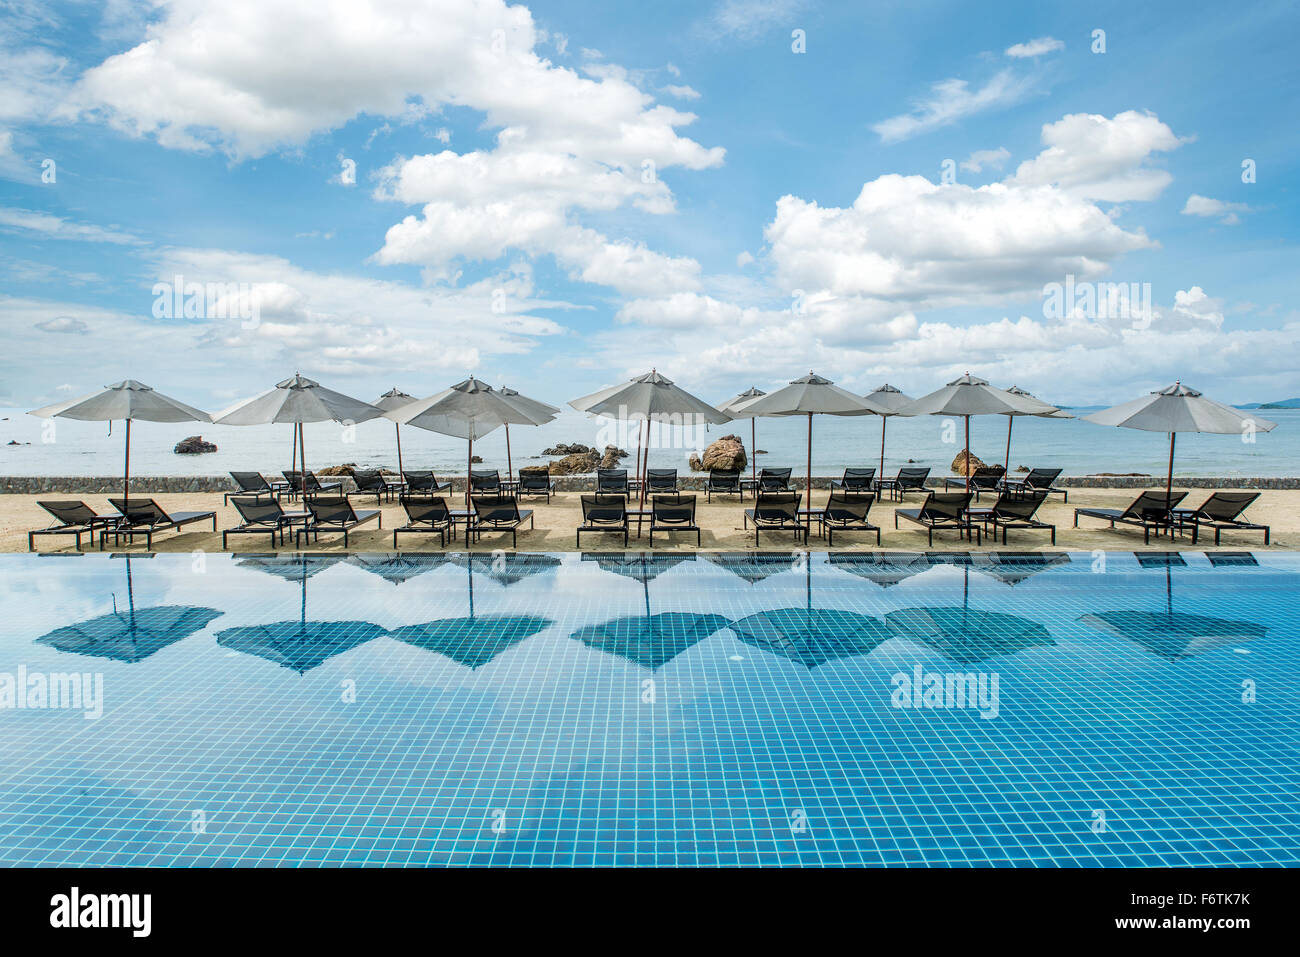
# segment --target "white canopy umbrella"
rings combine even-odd
[[[1074,418],[1073,415],[1059,408],[1054,407],[1054,411],[1048,412],[1025,413],[1016,411],[1010,411],[1005,413],[1008,419],[1008,425],[1006,449],[1004,467],[1004,479],[1009,473],[1009,465],[1012,429],[1015,417],[1028,414],[1048,418],[1061,418],[1065,419]],[[1037,400],[1037,398],[1027,391],[1014,385],[1005,391],[1010,394]]]
[[[1170,442],[1167,481],[1167,503],[1172,495],[1172,479],[1176,433],[1181,432],[1201,432],[1223,434],[1245,434],[1256,431],[1272,431],[1276,424],[1206,398],[1198,391],[1181,385],[1181,381],[1129,402],[1085,416],[1082,420],[1104,425],[1168,433]]]
[[[394,387],[370,404],[384,412],[388,412],[399,409],[416,401],[416,397],[406,393]],[[400,437],[400,423],[394,422],[395,426],[399,479],[403,480],[404,473]]]
[[[469,505],[474,441],[507,424],[540,425],[550,421],[551,416],[525,407],[471,376],[443,391],[385,414],[391,420],[467,440],[466,504]]]
[[[189,421],[212,422],[210,415],[163,394],[140,382],[127,379],[81,397],[50,405],[28,413],[41,418],[63,417],[91,421],[110,421],[123,418],[126,424],[125,441],[123,499],[129,502],[129,479],[131,423],[133,419],[162,422],[176,422]]]
[[[552,420],[562,412],[559,408],[523,395],[516,390],[503,385],[497,391],[501,396],[522,411],[539,419],[539,424]],[[510,423],[506,422],[505,430],[508,471],[508,478],[513,480],[513,472],[511,456],[509,429]]]
[[[751,422],[751,476],[756,482],[756,457],[757,453],[755,421],[758,416],[740,411],[737,407],[757,398],[768,394],[752,386],[750,388],[717,406],[719,410],[726,413],[736,419],[749,418]]]
[[[1045,415],[1058,411],[1055,407],[1023,394],[1016,394],[991,386],[987,380],[966,373],[939,390],[915,400],[901,409],[898,414],[913,416],[926,415],[962,416],[965,421],[965,442],[966,460],[965,475],[967,492],[970,487],[969,442],[971,416],[985,414],[1022,414]]]
[[[751,400],[736,408],[736,414],[776,416],[807,415],[808,425],[807,468],[807,496],[808,522],[811,527],[812,491],[812,423],[814,414],[853,415],[877,414],[880,408],[866,399],[837,386],[830,381],[810,371],[808,375],[792,381],[786,386],[772,393]]]
[[[570,405],[579,411],[619,420],[639,419],[644,421],[648,441],[649,426],[652,421],[681,425],[689,418],[712,424],[720,424],[730,421],[733,417],[680,388],[653,369],[628,381],[571,401]],[[642,450],[644,445],[638,425],[637,477],[641,479],[641,499],[644,504],[645,484],[642,474]],[[648,465],[648,448],[644,459]]]
[[[887,418],[900,414],[900,410],[915,400],[886,382],[863,397],[877,409],[876,414],[881,416],[881,449],[879,470],[877,474],[878,480],[884,480],[885,445]]]
[[[352,424],[375,418],[383,414],[382,410],[362,401],[323,387],[317,382],[295,373],[292,377],[281,381],[272,389],[238,403],[213,417],[215,423],[229,425],[251,425],[275,423],[294,423],[298,436],[302,491],[305,499],[306,482],[305,447],[301,425],[308,422],[333,421]]]

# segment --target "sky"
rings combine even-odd
[[[214,412],[297,371],[365,400],[392,388],[428,396],[471,374],[557,404],[653,368],[714,403],[754,385],[767,391],[811,370],[862,393],[886,381],[919,396],[968,371],[1060,404],[1116,404],[1179,379],[1225,402],[1273,401],[1298,395],[1297,214],[1300,13],[1293,2],[996,3],[739,0],[654,4],[424,0],[171,0],[56,3],[0,0],[0,312],[8,343],[0,362],[0,405],[33,408],[131,377]]]

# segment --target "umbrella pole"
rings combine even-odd
[[[467,464],[467,471],[465,495],[465,502],[467,511],[471,508],[471,499],[470,495],[472,480],[472,469],[473,455],[472,451],[473,443],[472,433],[468,439]],[[467,534],[467,546],[468,544],[468,532]]]
[[[1004,466],[1004,480],[1009,473],[1009,455],[1011,444],[1012,427],[1014,420],[1014,416],[1008,415],[1008,427],[1006,449],[1006,456]]]
[[[639,508],[644,509],[646,490],[645,474],[648,469],[648,450],[649,428],[649,418],[645,425],[645,442],[642,441],[640,426],[638,432],[638,460],[639,464],[638,473],[640,495]],[[643,447],[645,451],[643,460],[641,451]],[[647,604],[648,602],[648,587],[647,589]]]
[[[751,415],[751,478],[756,484],[756,457],[757,453],[756,444],[756,417]]]
[[[1167,499],[1166,506],[1167,510],[1171,508],[1172,502],[1172,473],[1174,461],[1175,442],[1176,432],[1170,432],[1170,443],[1169,458],[1167,480]]]
[[[813,478],[811,461],[812,457],[812,432],[813,414],[809,411],[808,416],[807,470],[807,496],[806,507],[808,510],[808,531],[811,532],[812,514],[812,482]]]
[[[292,457],[291,472],[297,471],[298,461],[298,435],[299,423],[295,423],[291,443]]]
[[[885,451],[886,429],[888,416],[882,416],[880,464],[877,479],[877,497],[883,487]]]
[[[508,481],[513,481],[513,475],[509,431],[509,423],[505,423],[505,433],[507,453],[508,471]]]
[[[400,439],[400,423],[395,423],[396,440],[399,469],[399,480],[404,480],[404,472]]]
[[[129,505],[129,467],[131,418],[127,417],[126,421],[124,468],[124,483],[123,490],[124,504]]]
[[[300,483],[302,499],[304,508],[306,508],[306,477],[307,471],[305,465],[305,447],[303,423],[299,422],[297,424],[299,448],[300,470]]]
[[[969,439],[970,415],[965,415],[965,457],[963,465],[966,481],[965,490],[969,495],[970,489],[970,483],[971,469],[969,451]]]

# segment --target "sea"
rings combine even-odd
[[[188,422],[172,424],[137,421],[132,426],[131,473],[140,476],[219,475],[235,469],[277,473],[292,466],[292,425],[226,426]],[[1169,450],[1167,434],[1100,426],[1082,420],[1016,417],[1012,425],[1010,467],[1060,467],[1066,475],[1107,473],[1165,475]],[[124,424],[39,419],[20,409],[0,409],[0,476],[103,476],[121,473]],[[1179,434],[1176,447],[1175,474],[1187,476],[1300,477],[1300,409],[1262,410],[1259,415],[1278,424],[1272,432],[1247,435]],[[345,428],[332,422],[307,424],[304,434],[306,461],[311,469],[350,463],[362,468],[397,467],[396,427],[390,420],[380,419]],[[567,409],[543,427],[516,426],[509,429],[510,465],[515,469],[548,461],[542,450],[559,444],[616,445],[633,454],[638,446],[636,429]],[[885,473],[906,465],[930,466],[936,475],[949,474],[953,458],[963,447],[963,420],[936,416],[886,419]],[[840,475],[846,467],[879,466],[882,419],[876,416],[844,417],[820,415],[813,418],[813,471],[817,476]],[[689,456],[720,436],[736,434],[751,451],[751,420],[739,420],[698,430],[655,426],[650,437],[649,466],[687,469]],[[754,424],[759,466],[792,467],[798,476],[806,469],[808,418],[759,418]],[[466,442],[411,426],[402,426],[401,441],[404,468],[463,475],[466,465]],[[1008,418],[994,415],[971,418],[970,451],[991,465],[1006,458]],[[507,469],[506,431],[500,428],[473,444],[484,468]],[[175,443],[196,433],[217,446],[217,452],[195,455],[174,454]]]

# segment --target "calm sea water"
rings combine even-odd
[[[236,470],[275,472],[291,467],[291,425],[245,427],[139,422],[132,429],[132,473],[139,475],[210,475]],[[1061,467],[1067,475],[1102,472],[1164,474],[1169,444],[1164,434],[1098,426],[1084,421],[1020,418],[1013,423],[1011,466]],[[14,409],[0,411],[0,475],[112,475],[122,470],[123,426],[58,419],[50,434],[46,422]],[[1269,410],[1261,414],[1279,425],[1249,444],[1237,436],[1186,434],[1177,439],[1176,473],[1189,476],[1300,476],[1300,410]],[[397,467],[394,425],[381,419],[346,430],[332,423],[307,425],[305,435],[307,463],[312,468],[343,464]],[[963,445],[962,421],[930,417],[888,419],[886,472],[914,462],[944,474]],[[813,469],[819,475],[840,474],[846,466],[879,465],[881,421],[878,417],[816,416],[813,423]],[[545,460],[540,451],[557,443],[619,444],[630,452],[636,448],[635,430],[621,435],[609,422],[569,410],[547,426],[511,428],[510,443],[514,468]],[[806,462],[807,419],[767,418],[756,422],[759,465],[794,467],[798,475]],[[449,473],[465,471],[465,442],[413,427],[402,427],[403,465]],[[688,456],[699,446],[728,433],[739,434],[750,449],[750,421],[740,420],[695,435],[667,429],[652,442],[650,466],[686,469]],[[972,453],[991,463],[1002,463],[1006,451],[1007,419],[996,415],[971,419]],[[505,431],[500,429],[474,445],[485,466],[507,469]],[[219,452],[195,456],[175,455],[172,450],[177,440],[198,433],[218,445]]]

